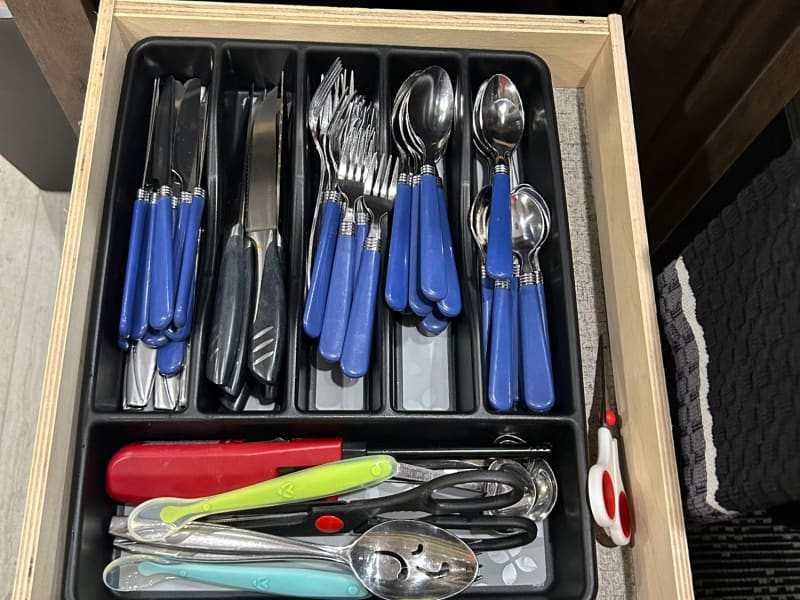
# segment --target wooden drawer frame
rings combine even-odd
[[[633,552],[638,596],[646,598],[691,598],[693,594],[660,347],[640,183],[621,19],[615,15],[605,18],[554,17],[189,2],[166,0],[103,0],[99,14],[82,123],[37,430],[13,598],[60,598],[72,465],[72,458],[92,276],[125,60],[129,49],[139,40],[153,36],[214,37],[352,43],[529,51],[538,54],[549,64],[555,86],[584,88],[591,170],[617,399],[623,421],[630,492],[636,515]]]

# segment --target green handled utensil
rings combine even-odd
[[[387,455],[369,455],[335,462],[307,469],[228,492],[203,498],[186,499],[165,497],[149,500],[137,506],[128,517],[128,531],[134,539],[143,542],[152,542],[163,540],[181,527],[195,520],[214,514],[263,508],[276,505],[303,502],[351,492],[376,485],[394,476],[399,468],[395,459]]]

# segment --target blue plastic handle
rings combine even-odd
[[[303,316],[303,325],[305,333],[312,338],[318,338],[321,334],[335,248],[338,229],[341,218],[341,207],[337,201],[326,201],[322,203],[321,212],[320,233],[315,255]]]
[[[173,321],[176,328],[182,328],[189,319],[187,315],[191,302],[189,296],[194,284],[196,259],[198,248],[198,234],[204,209],[204,196],[195,194],[188,209],[187,223],[185,229],[185,244],[180,250],[182,256],[178,280]]]
[[[484,363],[485,365],[487,360],[491,318],[492,318],[492,305],[494,289],[494,283],[492,279],[487,276],[481,278],[480,282],[481,292],[481,339]]]
[[[191,203],[189,202],[180,201],[177,207],[174,211],[176,215],[173,231],[172,249],[173,265],[173,275],[177,278],[180,273],[186,239],[187,224]],[[177,293],[177,284],[175,290]]]
[[[454,318],[462,312],[462,301],[458,274],[454,252],[446,204],[445,192],[441,186],[437,186],[437,197],[439,206],[441,231],[444,249],[446,283],[447,287],[446,297],[436,303],[441,314],[448,318]]]
[[[351,314],[360,316],[349,320],[340,365],[344,374],[352,378],[359,378],[366,375],[369,367],[378,284],[381,254],[376,250],[364,249],[355,288],[351,310]]]
[[[537,294],[539,298],[539,302],[541,309],[542,318],[542,322],[548,347],[549,347],[549,329],[547,315],[546,303],[544,295],[544,287],[541,283],[536,285]]]
[[[444,331],[449,325],[449,320],[437,310],[435,309],[422,319],[419,324],[420,329],[426,333],[432,335],[438,335]]]
[[[142,249],[140,253],[140,261],[136,277],[134,309],[132,318],[131,339],[140,341],[148,332],[149,299],[150,295],[150,280],[153,258],[153,238],[155,230],[155,205],[148,200],[145,211],[145,226]]]
[[[136,283],[146,219],[146,211],[145,192],[141,189],[133,205],[132,219],[122,299],[119,326],[119,336],[124,339],[130,337],[132,330],[132,320],[136,296]]]
[[[142,337],[141,341],[148,346],[152,348],[160,348],[167,344],[170,340],[168,336],[166,335],[165,330],[159,331],[155,331],[148,329]]]
[[[511,278],[513,267],[511,232],[510,182],[508,173],[501,172],[494,174],[493,178],[488,230],[488,244],[486,260],[486,267],[488,275],[496,280],[503,280]]]
[[[356,240],[353,233],[343,234],[339,232],[325,308],[322,330],[319,340],[319,353],[326,360],[330,362],[338,362],[341,357],[351,306],[354,284],[353,280],[354,274],[352,266],[356,249]]]
[[[525,404],[531,410],[537,412],[546,412],[551,410],[555,403],[555,397],[550,350],[544,323],[543,305],[540,300],[539,288],[542,285],[531,284],[520,286],[520,306],[522,393]]]
[[[516,405],[520,397],[520,387],[519,383],[520,373],[520,357],[519,338],[520,334],[519,303],[519,295],[520,285],[518,276],[511,277],[511,336],[512,340],[511,361],[511,390],[512,404]]]
[[[155,228],[153,242],[153,265],[152,269],[149,311],[149,322],[151,327],[157,330],[165,329],[171,322],[174,310],[174,300],[175,288],[172,244],[173,240],[172,231],[172,197],[163,193],[158,199],[155,209]]]
[[[433,302],[437,302],[445,297],[447,293],[447,282],[445,270],[444,249],[440,220],[440,212],[438,206],[437,181],[436,176],[431,174],[424,174],[421,180],[419,229],[420,248],[419,250],[420,278],[419,282],[421,291],[424,297]]]
[[[144,560],[137,566],[141,576],[150,577],[161,575],[171,576],[238,589],[280,596],[326,599],[347,598],[368,598],[370,594],[352,573],[281,566],[269,566],[257,564],[227,563],[164,562]]]
[[[393,310],[399,312],[404,311],[408,303],[410,226],[411,220],[411,186],[407,183],[398,183],[396,195],[392,211],[392,225],[387,265],[385,289],[385,299],[388,306]]]
[[[172,376],[178,374],[184,366],[186,354],[186,340],[175,341],[171,341],[157,349],[157,368],[159,373],[165,376]]]
[[[505,280],[495,282],[493,297],[491,332],[489,355],[488,395],[490,406],[495,410],[503,412],[513,409],[511,389],[511,354],[512,350],[511,327],[511,288],[503,286],[509,282]]]
[[[183,325],[179,327],[165,329],[163,332],[170,340],[177,341],[187,340],[191,336],[193,321],[193,314],[195,301],[196,277],[192,277],[190,286],[189,295],[187,299],[187,309],[185,312],[185,321]]]
[[[420,271],[419,232],[419,216],[421,188],[419,184],[414,184],[411,189],[410,233],[409,238],[409,262],[408,273],[409,277],[408,290],[408,303],[413,313],[419,316],[424,317],[432,311],[434,304],[428,301],[421,293],[419,283]]]
[[[355,240],[353,264],[352,263],[353,280],[354,282],[357,275],[360,264],[360,262],[363,252],[363,246],[369,231],[369,223],[360,223],[356,222],[355,231]]]

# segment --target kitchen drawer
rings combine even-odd
[[[555,87],[584,89],[589,166],[596,213],[616,396],[624,426],[625,455],[635,518],[633,552],[637,595],[649,598],[691,598],[692,590],[659,341],[638,170],[621,21],[619,17],[597,18],[513,16],[479,14],[183,2],[104,0],[99,14],[74,180],[24,522],[13,598],[60,598],[73,470],[73,451],[87,340],[95,261],[97,256],[110,157],[127,52],[139,41],[154,36],[196,37],[526,51],[536,53],[549,65]]]

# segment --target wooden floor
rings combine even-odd
[[[0,540],[0,600],[10,598],[17,557],[17,546],[26,492],[44,368],[69,200],[69,194],[40,191],[0,155],[0,313],[6,328],[3,333],[4,343],[0,345],[0,497]]]

